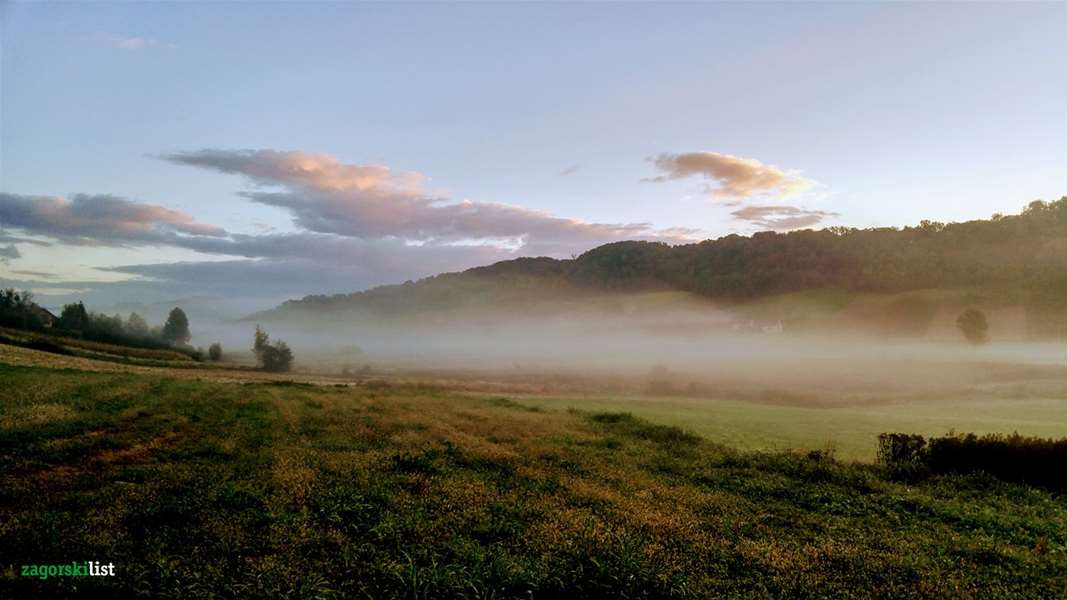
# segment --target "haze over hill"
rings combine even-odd
[[[778,360],[777,376],[787,372],[812,382],[845,365],[876,364],[886,382],[915,374],[913,362],[995,360],[997,353],[1022,354],[1029,363],[1061,360],[1062,343],[1046,347],[1039,342],[1067,337],[1067,200],[1033,203],[1018,214],[949,225],[925,221],[916,227],[868,229],[836,228],[727,237],[684,245],[634,241],[606,244],[572,259],[524,258],[350,294],[304,297],[245,319],[267,325],[306,350],[357,347],[367,353],[338,359],[349,364],[380,361],[413,365],[566,368],[635,373],[660,365],[707,377],[728,372],[760,376],[767,361]],[[970,306],[988,313],[993,347],[962,354],[956,316]],[[896,371],[885,366],[886,351],[909,364]]]
[[[249,317],[254,320],[271,321],[327,319],[336,327],[336,318],[427,318],[473,310],[482,315],[489,306],[501,311],[555,305],[574,310],[608,296],[671,291],[687,294],[692,302],[713,301],[732,308],[777,295],[832,288],[855,294],[896,294],[927,290],[954,291],[965,290],[982,301],[998,306],[1025,305],[1033,335],[1056,334],[1058,322],[1051,324],[1067,286],[1067,197],[1050,203],[1035,201],[1016,216],[994,215],[992,219],[948,224],[926,221],[915,227],[870,229],[834,228],[783,233],[765,232],[748,237],[734,235],[693,244],[675,245],[640,240],[605,244],[572,259],[524,258],[350,294],[308,296]],[[920,306],[896,306],[897,312],[921,311]]]

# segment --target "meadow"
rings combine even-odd
[[[4,327],[0,327],[0,343],[7,345],[28,348],[52,353],[85,358],[138,365],[177,368],[186,368],[195,366],[193,360],[188,354],[174,350],[143,348],[85,340],[39,332],[35,332]]]
[[[655,400],[567,409],[574,401],[466,393],[446,386],[369,380],[359,384],[316,385],[287,381],[196,380],[187,370],[113,373],[0,364],[0,597],[104,597],[427,598],[608,597],[612,598],[799,597],[1061,597],[1067,594],[1067,501],[1061,495],[980,475],[933,476],[917,481],[896,481],[877,465],[837,460],[824,452],[740,451],[690,418],[682,428],[639,418]],[[68,563],[76,559],[115,564],[115,577],[21,577],[20,565]]]
[[[1010,433],[1055,438],[1067,437],[1067,405],[1061,397],[1014,397],[1003,395],[937,400],[903,400],[883,403],[819,407],[755,402],[725,398],[697,398],[641,395],[616,397],[592,396],[552,397],[531,395],[520,397],[524,405],[556,410],[575,409],[605,412],[624,411],[656,423],[682,427],[707,438],[737,449],[759,451],[780,451],[814,449],[831,450],[838,459],[874,462],[877,449],[877,436],[884,432],[909,432],[926,436],[943,435],[949,432]]]

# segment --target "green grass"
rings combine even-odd
[[[685,429],[614,411],[573,412],[530,408],[525,400],[468,397],[432,386],[395,385],[342,388],[293,385],[213,383],[148,376],[0,366],[0,597],[106,596],[316,598],[705,597],[1061,597],[1067,594],[1067,499],[1040,490],[980,477],[934,477],[909,486],[887,480],[879,468],[799,454],[739,452],[710,442]],[[94,559],[117,565],[116,578],[19,578],[18,565],[58,563]]]
[[[521,404],[548,409],[576,409],[592,411],[621,411],[662,424],[684,427],[717,442],[740,449],[766,451],[834,448],[839,459],[873,462],[877,449],[877,434],[885,432],[919,433],[925,436],[942,435],[951,430],[980,433],[1013,433],[1042,437],[1067,437],[1067,404],[1060,398],[992,398],[904,401],[879,405],[819,407],[788,406],[742,401],[677,397],[634,397],[612,398],[597,396],[579,398],[530,396],[521,398]]]
[[[34,332],[0,327],[0,344],[26,348],[57,354],[124,364],[155,367],[196,369],[209,368],[214,365],[196,361],[188,354],[175,350],[143,348],[76,339],[42,332]]]

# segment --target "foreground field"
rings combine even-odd
[[[911,485],[891,482],[874,466],[841,464],[814,455],[739,453],[679,430],[616,413],[575,413],[532,409],[502,397],[476,398],[429,386],[379,384],[337,388],[297,384],[207,382],[150,375],[0,366],[0,548],[4,548],[0,596],[147,595],[170,597],[546,597],[869,596],[894,597],[1051,597],[1067,595],[1067,500],[1047,492],[981,477],[936,477]],[[69,563],[75,559],[115,563],[116,577],[21,578],[20,565]]]

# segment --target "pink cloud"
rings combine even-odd
[[[345,164],[330,155],[268,150],[202,150],[164,156],[169,161],[244,176],[257,185],[281,187],[280,191],[245,191],[241,195],[255,202],[287,209],[293,216],[296,224],[310,231],[366,239],[393,238],[441,244],[480,241],[511,247],[535,244],[556,247],[560,245],[584,249],[596,244],[624,239],[655,239],[667,241],[688,241],[694,230],[674,229],[660,232],[647,223],[594,223],[554,216],[545,212],[502,203],[465,200],[458,202],[429,193],[422,187],[426,178],[419,173],[394,171],[385,166]]]
[[[650,178],[645,181],[659,182],[696,176],[716,182],[717,186],[708,189],[713,197],[730,200],[743,200],[756,195],[773,194],[788,196],[807,190],[816,185],[814,181],[800,176],[799,171],[786,171],[772,165],[767,165],[758,160],[714,152],[692,152],[679,154],[663,153],[651,159],[657,168],[665,172],[665,174]]]

